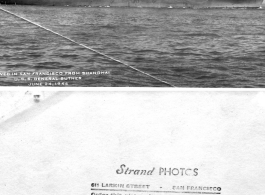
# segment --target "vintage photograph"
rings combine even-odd
[[[158,91],[123,91],[119,92],[107,91],[68,91],[38,91],[0,91],[0,189],[1,195],[155,195],[193,195],[197,194],[218,195],[264,195],[265,147],[264,121],[265,105],[265,92],[222,91],[217,92],[175,91],[169,90],[162,93]]]
[[[265,14],[263,0],[0,0],[0,86],[64,87],[168,87],[191,88],[265,88]]]

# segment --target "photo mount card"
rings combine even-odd
[[[116,92],[91,91],[81,92],[20,92],[1,92],[1,98],[6,100],[6,109],[1,109],[0,138],[0,192],[5,195],[21,194],[30,195],[62,195],[66,194],[85,195],[159,195],[189,194],[260,195],[265,194],[264,187],[265,179],[264,175],[265,167],[264,159],[265,139],[264,128],[265,92],[182,92],[178,91],[158,92],[136,92],[132,91]],[[21,99],[24,103],[19,104]]]

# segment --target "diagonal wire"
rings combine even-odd
[[[94,49],[76,41],[70,38],[60,34],[59,33],[45,27],[30,20],[18,15],[7,10],[1,7],[0,6],[0,10],[26,21],[29,23],[39,27],[45,30],[63,38],[69,41],[87,49],[102,56],[111,60],[119,63],[128,67],[141,73],[154,79],[171,87],[177,87],[172,84],[159,78],[152,75],[143,71],[128,64],[112,57]]]

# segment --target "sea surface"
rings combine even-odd
[[[26,85],[89,87],[170,87],[168,86],[199,88],[265,88],[265,10],[225,9],[176,9],[122,8],[57,7],[35,6],[11,6],[1,6],[1,7],[55,32],[53,33],[8,13],[0,10],[0,86],[28,86]],[[47,81],[38,81],[38,74],[42,74],[42,78],[47,77]],[[55,80],[53,74],[60,74],[65,76],[55,76],[60,80]],[[118,60],[118,62],[100,54],[104,54]],[[61,35],[70,38],[73,42],[60,36]],[[96,52],[84,47],[84,45],[97,51]]]

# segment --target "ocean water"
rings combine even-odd
[[[114,61],[81,46],[14,16],[0,10],[0,86],[25,86],[31,83],[44,86],[118,87],[130,86],[135,87],[165,87],[169,86],[199,88],[265,88],[265,10],[252,10],[236,9],[232,10],[218,9],[162,9],[128,8],[99,8],[77,7],[1,6],[6,10],[26,18],[73,40],[121,61],[130,66],[142,71],[135,70],[121,63]],[[49,80],[44,81],[34,80],[37,73],[47,73],[51,74],[62,71],[64,76],[63,80],[55,80],[53,76],[42,75]],[[74,71],[77,75],[70,73]],[[11,75],[15,73],[19,75]]]

